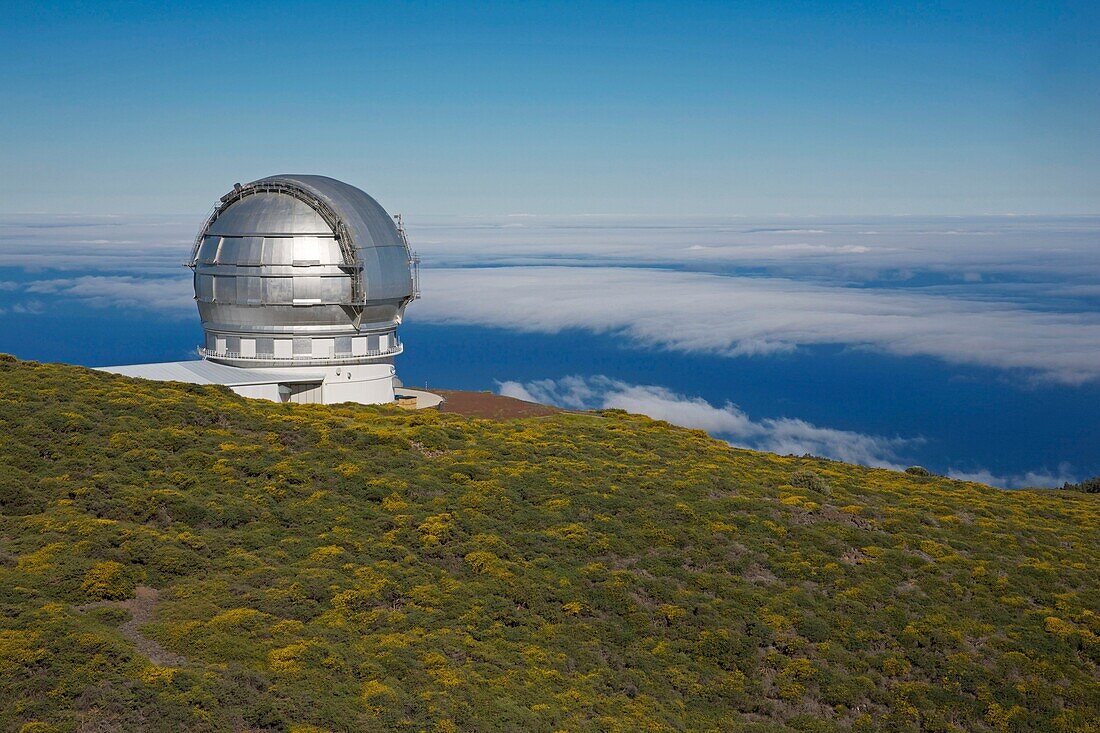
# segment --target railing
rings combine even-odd
[[[201,347],[197,349],[198,354],[203,358],[223,359],[254,362],[271,363],[288,366],[335,365],[355,362],[367,359],[399,355],[404,351],[402,342],[398,342],[388,349],[369,350],[363,354],[335,354],[330,357],[303,356],[301,355],[288,357],[269,355],[258,355],[246,356],[238,352],[226,351],[218,352]]]
[[[195,267],[202,242],[207,230],[212,224],[217,217],[221,205],[220,201],[213,206],[205,220],[204,224],[196,236],[190,257],[185,266],[192,268]]]
[[[415,253],[411,253],[410,262],[413,286],[413,299],[420,299],[421,295],[419,275],[420,256],[414,252]]]

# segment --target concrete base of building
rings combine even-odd
[[[395,400],[395,367],[387,362],[336,366],[313,366],[266,368],[239,368],[204,360],[195,361],[104,367],[100,370],[131,377],[163,381],[173,381],[197,384],[216,384],[225,386],[241,396],[287,403],[334,404],[349,402],[363,404],[393,404]]]
[[[335,404],[349,402],[364,404],[389,404],[395,401],[394,386],[395,370],[393,364],[381,363],[323,367],[312,366],[268,369],[261,368],[248,370],[260,374],[271,374],[271,381],[258,384],[231,386],[234,391],[243,396],[283,402],[318,404]],[[297,373],[320,376],[316,381],[295,380],[289,382],[285,376]]]

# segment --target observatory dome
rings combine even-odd
[[[198,234],[189,263],[194,271],[195,296],[206,339],[200,353],[208,360],[239,367],[330,367],[360,364],[389,364],[403,349],[395,331],[407,304],[417,297],[416,261],[410,250],[399,218],[395,221],[372,197],[355,187],[328,177],[308,175],[279,175],[236,186],[219,201]]]

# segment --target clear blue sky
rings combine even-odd
[[[1094,213],[1100,211],[1100,18],[1097,4],[975,2],[957,5],[876,3],[534,4],[317,3],[2,3],[0,16],[0,212],[146,213],[203,211],[232,183],[279,172],[323,172],[371,190],[387,207],[412,214],[635,214]]]

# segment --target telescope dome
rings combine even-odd
[[[201,353],[206,359],[235,366],[266,367],[388,363],[403,350],[395,332],[407,304],[417,297],[416,264],[400,224],[364,191],[331,178],[309,175],[279,175],[236,186],[220,199],[196,238],[189,264],[194,270],[195,297],[206,338]]]

